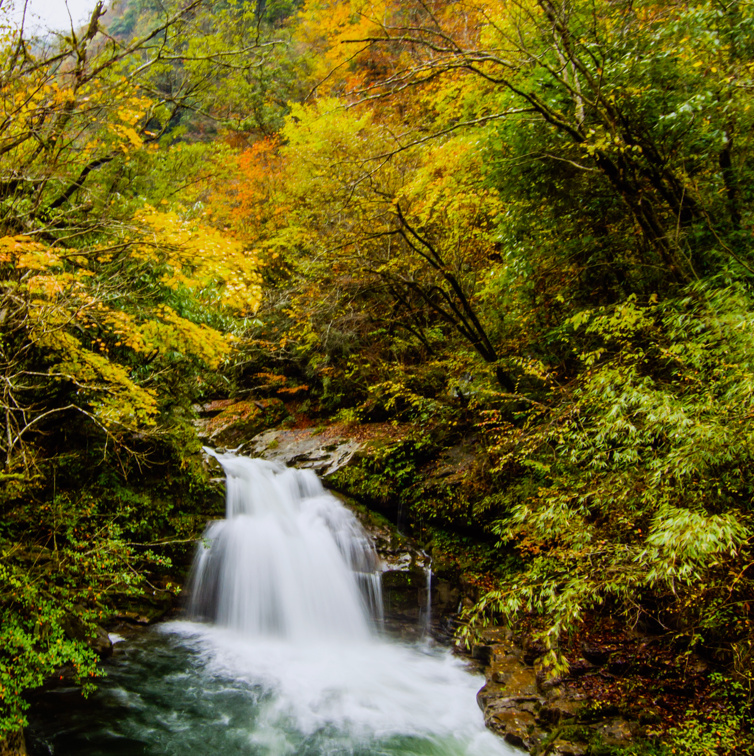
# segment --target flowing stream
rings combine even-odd
[[[399,644],[380,637],[381,603],[378,560],[368,537],[352,513],[323,489],[315,474],[230,455],[215,455],[227,475],[227,518],[210,524],[198,549],[190,583],[189,621],[167,623],[136,641],[120,645],[93,700],[47,727],[37,726],[33,753],[75,754],[83,756],[155,755],[324,756],[497,756],[516,752],[486,729],[474,696],[484,680],[469,673],[447,650]]]

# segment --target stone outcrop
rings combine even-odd
[[[483,633],[483,643],[474,647],[472,655],[485,669],[486,683],[476,696],[488,727],[513,745],[523,748],[536,755],[583,756],[609,751],[617,746],[627,746],[642,730],[639,720],[630,720],[607,708],[602,712],[595,708],[581,683],[585,676],[602,674],[602,667],[584,658],[573,664],[567,675],[554,679],[546,673],[540,646],[515,637],[507,628],[491,628]]]
[[[282,400],[274,399],[250,400],[232,399],[216,400],[197,408],[200,417],[195,421],[197,434],[207,445],[228,450],[242,446],[257,434],[278,424],[288,417],[288,411]]]
[[[241,448],[240,453],[282,463],[287,466],[313,470],[323,477],[331,475],[349,463],[354,456],[362,448],[362,443],[343,435],[333,428],[324,429],[303,428],[299,429],[278,429],[266,431],[248,440]]]
[[[196,408],[199,416],[195,423],[198,436],[205,444],[221,451],[229,451],[278,462],[288,466],[313,470],[323,477],[327,477],[348,464],[363,445],[363,441],[355,440],[342,426],[332,425],[325,427],[280,427],[284,420],[290,421],[288,410],[279,398],[256,400],[225,399],[213,401]]]

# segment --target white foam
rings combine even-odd
[[[476,702],[476,693],[484,681],[482,677],[470,674],[463,663],[446,650],[430,651],[373,638],[360,642],[316,642],[296,645],[285,639],[250,640],[235,631],[191,622],[175,622],[164,625],[164,631],[179,635],[200,654],[205,674],[253,685],[261,685],[272,694],[262,704],[262,733],[257,731],[254,737],[273,737],[292,726],[305,736],[332,727],[360,742],[397,736],[412,736],[431,740],[450,741],[464,748],[447,753],[482,754],[512,754],[516,751],[485,729],[482,713]]]

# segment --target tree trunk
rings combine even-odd
[[[6,735],[5,739],[0,739],[0,756],[26,756],[27,753],[24,734],[22,728]]]

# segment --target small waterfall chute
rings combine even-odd
[[[432,598],[431,594],[432,588],[432,573],[431,560],[429,564],[425,566],[426,596],[422,620],[423,630],[423,635],[428,638],[431,634],[432,626]]]

